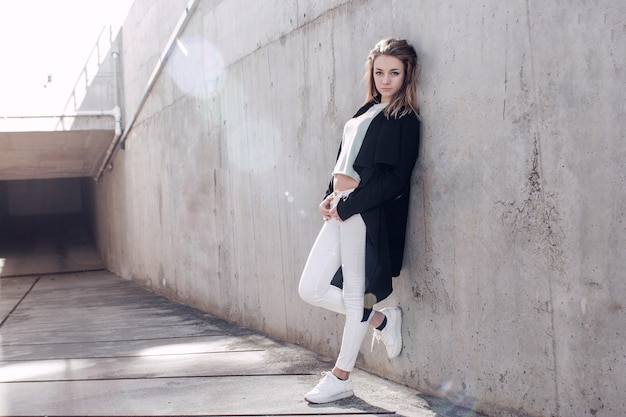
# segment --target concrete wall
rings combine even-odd
[[[97,242],[110,270],[191,305],[334,357],[340,342],[343,319],[303,304],[297,296],[297,280],[322,220],[316,210],[328,179],[343,123],[361,103],[364,93],[360,79],[366,54],[378,39],[391,35],[408,38],[416,47],[421,60],[419,94],[424,122],[420,158],[415,172],[404,269],[387,304],[400,304],[404,312],[404,350],[399,360],[387,361],[383,347],[363,347],[358,366],[413,387],[495,415],[616,416],[626,411],[625,295],[625,179],[626,167],[624,85],[626,3],[611,1],[415,1],[261,1],[200,1],[120,153],[94,192]],[[127,116],[139,101],[145,83],[186,2],[136,0],[124,28],[123,54]]]

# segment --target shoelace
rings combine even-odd
[[[328,371],[324,371],[320,373],[323,377],[318,383],[314,389],[315,390],[324,392],[323,391],[325,386],[328,385],[332,384],[333,382],[328,374],[332,374],[332,372]]]
[[[331,373],[330,371],[322,371],[321,374],[323,378],[320,381],[316,387],[317,388],[319,388],[323,386],[328,384],[330,380],[330,377],[327,375]]]
[[[380,343],[382,341],[384,345],[384,342],[382,338],[382,334],[381,331],[375,330],[373,335],[371,344],[371,348],[370,352],[373,352],[374,345],[376,342]]]

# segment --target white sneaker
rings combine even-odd
[[[323,372],[324,376],[316,386],[304,396],[305,400],[311,403],[318,404],[331,402],[346,398],[353,396],[353,387],[352,380],[349,378],[345,381],[338,378],[331,372]]]
[[[401,315],[401,310],[396,307],[394,308],[386,308],[380,311],[387,317],[387,322],[382,331],[375,329],[372,341],[372,350],[375,341],[379,341],[382,340],[386,348],[389,359],[393,359],[399,355],[402,349]]]

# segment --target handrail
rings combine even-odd
[[[41,118],[69,118],[84,117],[107,116],[115,116],[114,110],[94,110],[92,111],[80,111],[72,113],[55,114],[37,115],[4,115],[0,116],[1,119],[18,119]]]
[[[108,29],[108,39],[105,41],[108,43],[109,49],[113,43],[113,36],[112,27],[109,25],[102,28],[96,42],[92,48],[74,85],[71,93],[67,100],[63,109],[64,113],[67,110],[73,100],[74,104],[72,109],[76,111],[77,107],[76,93],[83,78],[85,82],[84,91],[88,90],[89,80],[89,76],[88,69],[95,53],[96,55],[96,62],[98,66],[102,63],[101,60],[106,54],[101,54],[101,49],[102,39],[107,29]]]
[[[143,108],[156,82],[166,63],[179,36],[186,26],[191,17],[193,11],[197,4],[198,0],[190,0],[187,5],[183,13],[179,19],[154,68],[147,82],[141,99],[132,117],[123,130],[122,135],[114,142],[110,148],[111,152],[107,154],[103,162],[101,169],[95,177],[96,183],[100,180],[106,167],[114,155],[114,150],[119,142],[120,148],[124,149],[127,137]]]
[[[81,111],[70,113],[39,115],[0,115],[0,120],[13,119],[63,119],[68,118],[91,117],[113,117],[115,120],[115,130],[121,134],[121,110],[119,106],[117,106],[110,110],[101,110]],[[61,123],[60,121],[57,126]]]

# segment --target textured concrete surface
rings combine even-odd
[[[117,151],[112,170],[94,188],[93,210],[98,245],[107,266],[115,273],[208,312],[333,357],[339,348],[342,320],[305,305],[297,297],[297,280],[321,222],[316,209],[328,180],[343,124],[365,96],[360,81],[364,57],[378,39],[391,35],[406,38],[416,46],[421,60],[419,94],[423,120],[421,154],[414,176],[405,265],[389,304],[400,304],[405,312],[404,352],[397,361],[388,361],[380,349],[363,347],[358,366],[409,386],[499,415],[616,416],[626,410],[626,322],[624,318],[626,223],[626,165],[624,88],[626,3],[609,0],[550,2],[532,0],[498,1],[278,1],[200,1],[178,39],[127,140],[125,151]],[[126,116],[134,114],[147,81],[188,1],[136,1],[123,30]]]
[[[356,397],[325,405],[308,405],[302,395],[318,381],[320,371],[329,369],[330,362],[303,348],[278,341],[187,307],[145,290],[110,273],[98,272],[0,279],[0,416],[206,416],[229,415],[264,416],[328,415],[401,416],[431,417],[440,416],[480,416],[470,410],[463,409],[361,371],[353,373]]]
[[[93,130],[87,131],[78,130],[72,131],[14,132],[0,132],[0,180],[13,180],[55,178],[70,178],[95,176],[114,136],[114,130]]]

